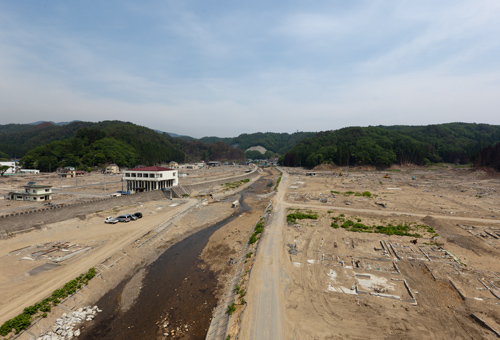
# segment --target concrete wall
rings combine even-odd
[[[132,195],[124,195],[117,197],[108,197],[100,199],[93,199],[83,202],[78,202],[55,207],[46,207],[33,211],[23,212],[0,216],[0,233],[13,233],[40,228],[45,224],[54,223],[92,213],[97,211],[110,209],[117,206],[128,205],[133,205],[139,202],[145,202],[153,200],[165,199],[165,195],[160,191],[153,191],[149,192],[139,193]]]

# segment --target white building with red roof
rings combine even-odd
[[[124,179],[126,183],[127,190],[137,192],[159,190],[178,185],[178,170],[156,166],[147,167],[129,169],[124,172]]]

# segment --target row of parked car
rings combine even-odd
[[[129,222],[133,220],[136,220],[143,217],[142,213],[141,212],[137,212],[133,214],[129,214],[121,215],[115,218],[111,216],[110,216],[105,219],[105,223],[114,224],[120,222]]]

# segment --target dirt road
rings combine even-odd
[[[438,215],[426,214],[410,212],[405,212],[385,210],[376,210],[360,208],[337,207],[323,204],[302,204],[282,202],[283,208],[291,208],[324,209],[340,211],[345,212],[354,212],[389,216],[387,215],[398,216],[411,216],[419,218],[431,217],[436,219],[451,220],[459,221],[468,222],[491,223],[500,224],[500,220],[496,219],[489,219],[469,217],[449,215]]]
[[[284,339],[283,323],[283,301],[284,289],[283,285],[286,275],[281,264],[282,248],[282,226],[285,220],[285,209],[283,205],[283,199],[286,186],[287,174],[283,172],[281,183],[275,200],[272,214],[260,243],[256,262],[252,271],[252,278],[250,281],[250,291],[251,301],[248,305],[243,316],[241,334],[240,338],[256,340],[265,339]]]

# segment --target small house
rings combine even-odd
[[[115,164],[111,164],[106,167],[105,172],[107,174],[119,174],[120,172],[119,166]]]
[[[29,184],[24,187],[24,191],[17,191],[9,192],[6,198],[11,200],[34,201],[47,201],[52,199],[52,186],[42,185]]]

